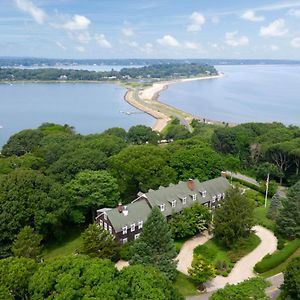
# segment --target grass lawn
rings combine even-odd
[[[267,278],[275,275],[279,273],[284,271],[286,268],[288,264],[292,259],[296,257],[300,257],[300,246],[288,259],[281,264],[276,267],[275,268],[268,271],[259,275],[264,276],[262,277]]]
[[[197,295],[198,293],[196,286],[192,279],[184,274],[180,272],[178,272],[175,283],[175,287],[179,290],[182,295],[186,297],[187,296]]]
[[[81,239],[80,235],[82,230],[81,228],[75,228],[65,236],[68,236],[63,240],[59,242],[54,242],[47,244],[44,248],[43,255],[45,259],[51,258],[59,256],[63,256],[73,254],[75,254],[77,249],[80,247],[81,243]]]
[[[212,263],[216,266],[220,262],[225,262],[227,266],[227,270],[217,272],[224,276],[228,275],[231,270],[236,262],[256,248],[260,244],[260,240],[253,232],[249,237],[242,239],[233,247],[229,250],[223,247],[219,244],[215,238],[211,239],[204,244],[195,248],[194,253],[203,255],[208,261]]]
[[[274,231],[276,226],[275,221],[268,218],[266,217],[267,213],[270,202],[271,201],[268,201],[266,209],[264,206],[256,207],[254,210],[254,214],[255,224],[257,224],[267,228],[272,231]]]

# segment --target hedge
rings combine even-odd
[[[232,179],[233,181],[238,182],[243,185],[251,189],[256,190],[256,191],[262,193],[260,194],[264,194],[265,193],[265,189],[260,186],[258,186],[254,184],[248,182],[238,178],[233,177]],[[230,176],[227,176],[227,178],[230,178]]]
[[[258,273],[263,273],[272,269],[276,267],[282,263],[292,255],[300,246],[300,239],[297,239],[292,241],[286,246],[281,250],[276,251],[275,253],[271,255],[269,254],[265,256],[262,260],[255,265],[254,270]]]

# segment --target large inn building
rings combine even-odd
[[[216,208],[225,197],[225,192],[231,186],[225,177],[220,177],[208,181],[202,182],[190,179],[186,182],[179,182],[177,185],[171,184],[167,187],[161,187],[157,190],[150,190],[146,193],[139,193],[137,198],[128,205],[119,205],[115,208],[106,208],[97,210],[96,223],[115,236],[116,240],[122,244],[138,238],[149,215],[153,207],[158,207],[166,218],[169,219],[173,213],[181,212],[184,208],[192,206],[195,202],[206,206],[212,210]]]

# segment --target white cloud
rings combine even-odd
[[[249,40],[247,36],[238,36],[238,31],[234,31],[236,32],[227,32],[225,35],[225,41],[227,45],[235,47],[240,46],[248,45],[249,44]]]
[[[242,19],[254,22],[260,22],[265,20],[265,17],[263,16],[258,16],[254,14],[256,13],[252,10],[248,10],[244,12],[241,16]]]
[[[15,2],[18,8],[23,11],[29,13],[37,23],[42,24],[43,24],[46,18],[47,17],[45,12],[41,9],[34,5],[31,1],[27,0],[15,0]]]
[[[130,37],[134,35],[134,31],[131,27],[127,26],[123,27],[122,30],[123,35],[124,35],[128,37]]]
[[[107,40],[104,34],[97,34],[96,36],[95,34],[95,39],[99,46],[103,48],[112,48],[112,44]]]
[[[276,37],[283,36],[289,32],[288,28],[286,27],[285,20],[281,19],[278,19],[276,20],[265,27],[261,27],[260,31],[260,35],[264,37]]]
[[[151,43],[146,43],[140,50],[145,53],[147,54],[151,54],[153,51],[153,44]]]
[[[74,48],[79,52],[85,52],[85,48],[82,46],[78,46]]]
[[[57,41],[56,44],[61,50],[66,51],[67,49],[68,48],[61,43],[62,42]]]
[[[205,22],[205,18],[202,14],[197,12],[193,12],[191,16],[190,15],[191,24],[187,27],[187,31],[190,32],[197,32],[202,30],[202,26],[203,26]]]
[[[68,21],[59,27],[72,31],[80,31],[87,30],[91,22],[89,19],[84,16],[80,15],[74,15],[70,21]]]
[[[300,9],[291,9],[288,11],[288,15],[290,15],[296,17],[300,17]]]
[[[184,45],[185,48],[191,50],[199,50],[201,49],[201,45],[197,43],[191,42],[185,42]]]
[[[78,33],[80,34],[76,35],[76,37],[79,43],[83,44],[87,44],[91,41],[91,37],[89,32],[87,30],[86,32]]]
[[[274,51],[278,51],[279,49],[280,48],[276,45],[270,45],[270,48],[269,46],[270,50]]]
[[[300,37],[298,37],[294,38],[291,42],[291,45],[295,48],[300,48]]]
[[[169,35],[166,35],[156,41],[162,46],[173,47],[178,47],[180,44],[179,43],[173,36]]]

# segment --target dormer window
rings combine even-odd
[[[183,197],[182,200],[182,204],[185,205],[187,200],[187,197]]]
[[[124,226],[122,229],[123,235],[127,234],[127,226]]]
[[[131,232],[134,232],[135,230],[135,223],[131,224]]]
[[[174,208],[176,207],[176,200],[174,200],[171,202],[172,208]]]
[[[138,224],[138,229],[142,229],[143,227],[143,221],[139,221]]]
[[[213,204],[216,200],[216,196],[213,196],[212,199]]]
[[[195,201],[197,200],[197,195],[195,194],[192,195],[192,200]]]
[[[161,204],[160,206],[160,210],[163,212],[165,209],[165,204]]]
[[[206,197],[207,191],[205,190],[201,192],[203,198]]]
[[[218,199],[219,200],[220,200],[222,195],[220,194],[219,193],[217,197]]]

